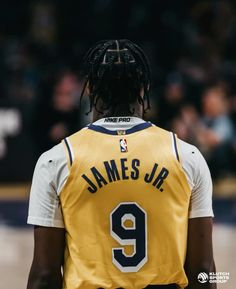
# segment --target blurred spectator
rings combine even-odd
[[[189,142],[196,144],[205,156],[210,166],[213,177],[217,178],[228,172],[232,169],[232,144],[234,136],[234,129],[233,124],[229,116],[229,103],[224,89],[220,86],[213,86],[205,90],[202,97],[202,108],[203,112],[201,116],[193,106],[184,106],[181,110],[180,116],[173,121],[172,128],[178,133],[179,137]]]
[[[164,93],[164,97],[161,97],[159,101],[158,112],[158,123],[162,126],[170,129],[173,120],[179,113],[181,108],[184,103],[184,89],[181,77],[178,74],[174,73],[169,75],[166,86],[163,93]]]
[[[218,145],[221,143],[229,143],[233,138],[233,126],[231,121],[229,117],[229,104],[224,91],[219,87],[213,87],[206,90],[203,96],[203,115],[202,122],[205,127],[208,128],[199,139],[200,144],[207,149],[209,149]]]
[[[173,120],[171,124],[171,129],[177,134],[179,138],[190,143],[194,143],[195,145],[195,131],[199,124],[199,117],[200,117],[196,109],[193,105],[184,104],[181,108],[179,113]]]
[[[56,144],[66,137],[78,130],[79,124],[79,111],[78,107],[79,101],[79,85],[77,77],[72,72],[67,72],[62,74],[56,82],[53,88],[52,96],[43,100],[36,108],[35,114],[35,120],[33,124],[33,133],[36,144],[38,148],[38,154],[48,149]]]
[[[229,103],[224,90],[220,87],[215,86],[206,90],[203,96],[203,116],[201,120],[202,126],[201,125],[197,131],[196,129],[196,139],[198,143],[200,148],[205,153],[208,160],[213,173],[215,177],[219,177],[223,173],[229,172],[231,168],[232,150],[232,143],[234,135],[234,130],[232,122],[229,116]]]

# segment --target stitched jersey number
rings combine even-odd
[[[146,212],[136,203],[120,203],[112,212],[110,216],[110,232],[112,236],[119,244],[123,246],[128,245],[133,245],[133,255],[128,255],[126,254],[123,247],[116,248],[112,248],[112,260],[114,264],[120,271],[125,272],[137,272],[147,261],[147,239],[146,216]],[[126,226],[125,221],[131,222],[131,226]]]

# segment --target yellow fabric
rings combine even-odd
[[[181,289],[187,287],[187,278],[183,269],[186,251],[188,214],[190,195],[190,189],[182,168],[174,154],[172,146],[172,134],[155,126],[147,128],[128,135],[111,135],[94,131],[86,128],[68,138],[74,153],[74,158],[67,182],[60,195],[66,231],[66,244],[64,271],[64,289],[116,288],[120,287],[127,288],[143,288],[150,284],[155,285],[177,283]],[[113,263],[112,248],[123,248],[128,257],[134,252],[134,245],[122,245],[111,235],[111,214],[119,205],[126,202],[134,203],[146,212],[147,232],[147,260],[134,272],[123,272]],[[121,180],[110,182],[104,164],[105,160],[109,162],[114,159]],[[156,177],[163,168],[167,169],[169,173],[159,188],[152,185]],[[94,166],[108,183],[102,183],[100,189],[91,170]],[[156,162],[158,166],[153,181],[149,183],[145,182],[145,176],[151,172]],[[87,189],[91,186],[81,175],[86,175],[97,187],[97,191],[93,194]],[[128,217],[123,224],[126,230],[132,228],[134,222]],[[120,142],[121,138],[126,140],[128,152],[121,152]],[[122,179],[121,164],[122,158],[126,168],[125,174],[128,179]],[[137,169],[139,174],[137,179]]]

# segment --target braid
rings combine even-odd
[[[127,45],[133,53],[136,53],[137,51],[137,57],[139,57],[141,61],[140,63],[142,64],[143,68],[143,69],[146,73],[144,75],[144,81],[143,85],[144,91],[144,97],[146,97],[147,101],[147,106],[146,110],[149,110],[150,108],[150,101],[148,93],[150,81],[151,75],[148,60],[145,54],[139,46],[133,43],[133,47],[129,42]],[[144,102],[142,97],[140,100],[144,108]],[[136,48],[136,52],[135,50],[134,48]],[[145,112],[145,109],[144,110]]]
[[[84,58],[84,66],[85,82],[81,94],[80,102],[81,102],[85,92],[86,87],[89,86],[90,94],[90,109],[88,113],[92,111],[93,107],[99,112],[102,113],[98,107],[99,101],[101,98],[103,105],[102,110],[108,110],[112,114],[119,109],[119,110],[133,114],[135,112],[130,110],[130,105],[137,101],[143,106],[144,112],[150,108],[149,91],[151,73],[148,61],[146,55],[139,46],[128,40],[106,40],[96,43],[93,47],[89,49]],[[139,94],[143,88],[144,94],[144,98]],[[147,107],[145,107],[145,100],[147,100]]]

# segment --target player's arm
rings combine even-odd
[[[208,273],[216,271],[214,263],[212,241],[213,212],[212,207],[212,182],[210,172],[206,162],[204,158],[197,148],[189,145],[183,142],[180,142],[182,154],[182,164],[191,188],[191,197],[189,211],[188,232],[187,249],[185,265],[185,269],[189,282],[188,289],[198,289],[202,288],[209,289],[216,289],[215,285],[209,282],[203,283],[198,282],[198,274],[202,272]]]
[[[43,227],[39,226],[35,226],[34,233],[34,253],[33,260],[29,276],[28,281],[27,289],[62,289],[62,269],[64,252],[65,242],[65,230],[61,228]]]
[[[209,289],[216,289],[216,284],[207,282],[205,283],[200,283],[198,280],[198,274],[202,272],[209,274],[209,272],[215,272],[215,267],[213,255],[212,236],[212,217],[203,217],[201,218],[197,218],[189,219],[188,232],[187,252],[185,265],[185,269],[189,282],[188,289],[202,289],[200,288]]]
[[[65,233],[64,224],[61,206],[60,204],[59,193],[68,173],[67,165],[67,161],[63,146],[59,144],[41,156],[38,161],[35,168],[30,195],[29,210],[27,222],[32,225],[34,225],[34,253],[32,265],[29,275],[27,289],[62,289],[62,277],[61,270],[63,263],[63,259],[65,243]]]

